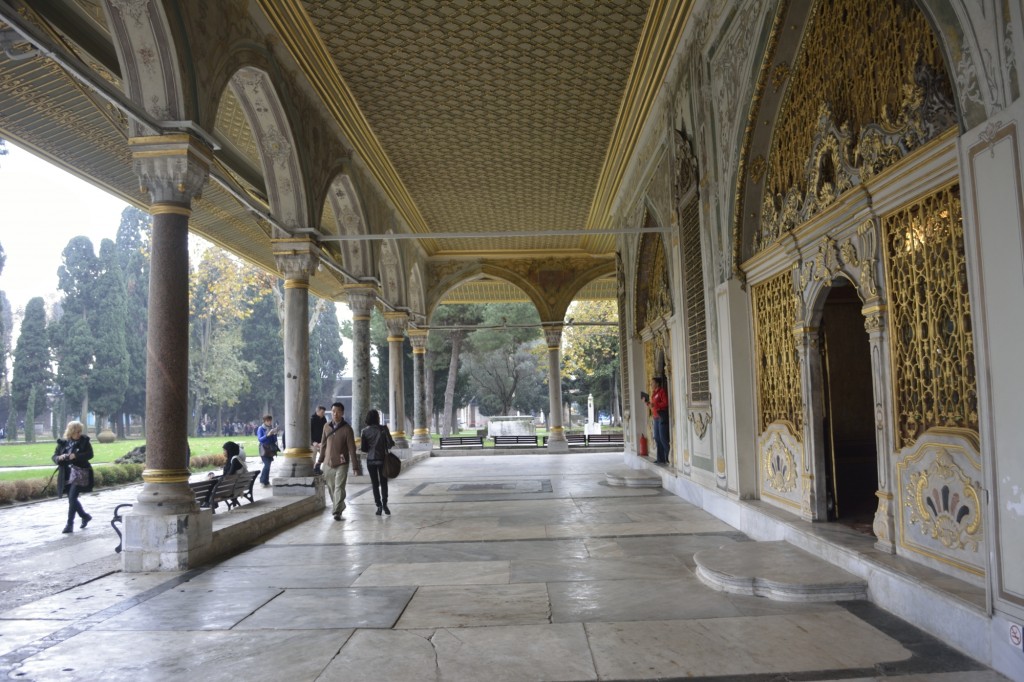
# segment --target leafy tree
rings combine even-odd
[[[531,304],[505,303],[484,306],[481,328],[469,333],[471,348],[468,366],[471,372],[471,385],[476,392],[476,398],[487,414],[510,414],[514,405],[529,412],[534,408],[540,383],[538,357],[528,349],[538,343],[540,332],[538,326],[540,321],[536,308]],[[530,396],[520,396],[519,391],[528,387],[532,389]]]
[[[227,328],[218,328],[214,333],[210,350],[210,359],[208,375],[209,383],[207,394],[209,402],[218,407],[217,426],[219,433],[223,423],[223,408],[232,407],[238,403],[242,394],[249,390],[250,382],[250,375],[255,369],[255,362],[243,359],[241,352],[243,344],[240,323]]]
[[[319,404],[328,404],[333,401],[335,389],[343,374],[347,361],[341,351],[341,331],[334,302],[314,298],[310,311],[310,335],[309,340],[310,412]]]
[[[213,365],[213,341],[215,332],[242,321],[251,315],[256,285],[259,277],[256,271],[242,264],[239,260],[218,248],[209,248],[204,252],[196,269],[190,279],[190,318],[189,389],[192,401],[190,433],[195,434],[218,371]]]
[[[40,413],[45,407],[46,390],[51,384],[50,364],[50,353],[46,330],[46,314],[42,297],[34,297],[27,303],[14,356],[12,389],[15,412],[26,412],[29,400],[33,400],[33,410]],[[34,386],[39,389],[33,396],[32,391]]]
[[[148,292],[150,273],[149,243],[152,223],[149,215],[134,207],[126,207],[122,213],[121,220],[116,237],[118,259],[124,276],[127,298],[126,347],[129,366],[127,387],[122,412],[127,415],[140,415],[143,421],[143,436],[145,429],[146,349],[148,325]],[[118,436],[123,437],[123,420],[119,420]]]
[[[124,402],[129,376],[129,364],[125,334],[127,319],[127,292],[114,241],[105,238],[101,243],[98,265],[98,274],[94,291],[95,309],[90,321],[95,344],[94,365],[90,383],[90,390],[93,409],[97,416],[97,431],[106,425],[105,418],[120,411]]]
[[[580,326],[566,325],[563,335],[562,372],[566,383],[571,386],[577,397],[593,394],[596,406],[600,406],[614,417],[618,417],[619,335],[617,326]],[[586,322],[618,323],[617,304],[613,301],[576,301],[570,307],[568,314],[570,318]]]
[[[435,359],[435,369],[443,368],[447,376],[444,387],[441,423],[441,436],[447,436],[451,434],[455,426],[455,409],[468,403],[465,396],[457,396],[463,343],[466,337],[466,330],[458,327],[477,325],[483,318],[483,309],[480,305],[440,305],[432,315],[431,324],[438,327],[448,326],[456,328],[449,330],[441,330],[436,334],[432,334],[430,343]]]
[[[282,327],[278,316],[276,300],[272,290],[275,282],[269,275],[265,275],[254,284],[254,301],[251,307],[251,314],[241,322],[242,356],[254,362],[254,367],[250,375],[250,388],[241,398],[239,408],[245,416],[243,420],[258,420],[263,414],[273,414],[276,406],[283,404],[283,383],[284,365]]]

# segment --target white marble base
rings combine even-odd
[[[785,542],[747,542],[700,551],[694,554],[698,577],[711,588],[731,593],[766,597],[773,600],[804,602],[825,602],[867,599],[867,582]]]
[[[123,567],[125,572],[174,571],[185,570],[201,563],[205,558],[212,536],[212,513],[209,509],[191,513],[160,515],[143,514],[130,512],[124,516],[124,532]]]
[[[622,487],[662,488],[662,480],[660,476],[649,472],[645,469],[639,469],[621,468],[608,471],[604,474],[608,484],[613,486]]]

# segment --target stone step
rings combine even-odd
[[[621,468],[606,472],[606,481],[609,485],[619,487],[629,487],[658,488],[662,487],[662,479],[659,475],[653,474],[645,469],[635,470],[637,469]]]
[[[702,550],[694,555],[698,577],[712,588],[735,594],[763,596],[774,600],[804,602],[856,600],[867,598],[867,582],[784,541],[772,542],[743,542],[714,549]]]

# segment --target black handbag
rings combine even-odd
[[[389,450],[384,457],[383,470],[385,477],[389,479],[393,479],[398,477],[402,468],[402,463],[399,457]]]

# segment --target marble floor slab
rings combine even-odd
[[[24,576],[50,562],[83,573],[81,583],[53,584],[56,592],[12,602],[0,616],[0,679],[118,682],[180,681],[184,679],[306,682],[364,680],[466,682],[681,679],[691,676],[724,681],[874,679],[949,682],[994,682],[998,675],[868,602],[789,603],[714,591],[694,577],[695,552],[753,542],[731,527],[664,490],[616,489],[604,483],[605,471],[622,464],[622,456],[574,453],[566,455],[444,457],[421,460],[390,485],[391,517],[377,517],[366,477],[351,480],[345,520],[336,523],[326,511],[297,523],[224,560],[183,573],[126,575],[90,558],[112,547],[111,533],[38,540],[67,505],[39,506],[31,513],[13,509],[0,540],[0,554]],[[90,511],[114,500],[100,495],[84,501]],[[851,544],[858,539],[824,527],[820,532]],[[19,578],[3,575],[5,592],[17,588]]]
[[[400,629],[410,629],[430,627],[463,628],[503,625],[544,624],[551,622],[547,590],[545,584],[518,584],[512,585],[470,586],[458,587],[434,586],[419,588],[396,625]]]
[[[460,562],[409,563],[393,564],[375,564],[363,573],[353,584],[357,587],[402,585],[431,586],[509,584],[510,561],[465,561]]]
[[[411,587],[342,588],[292,589],[283,591],[277,598],[253,610],[251,614],[234,627],[238,630],[377,628],[390,628],[395,624],[415,591]]]

